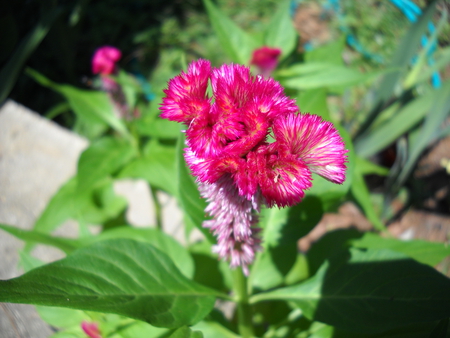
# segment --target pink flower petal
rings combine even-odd
[[[302,160],[309,168],[313,172],[335,183],[343,183],[345,179],[346,162],[347,158],[344,142],[331,122],[323,121],[321,117],[315,115],[305,114],[289,114],[288,116],[277,119],[274,123],[273,130],[275,138],[280,145],[286,147],[287,151]]]
[[[94,322],[90,322],[84,321],[81,323],[81,327],[86,334],[91,338],[102,338],[98,328],[98,324]]]

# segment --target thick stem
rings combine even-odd
[[[252,315],[251,308],[249,302],[249,298],[247,284],[247,279],[244,275],[241,268],[236,268],[233,272],[233,282],[234,290],[236,298],[238,315],[238,327],[240,335],[244,338],[251,338],[254,336],[252,322]]]

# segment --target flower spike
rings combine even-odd
[[[344,143],[333,125],[317,116],[308,114],[299,114],[295,101],[286,96],[280,84],[273,79],[260,76],[251,76],[249,68],[239,65],[224,65],[219,68],[211,68],[209,61],[199,60],[190,65],[188,70],[169,81],[161,107],[161,117],[187,124],[185,159],[197,181],[201,195],[209,203],[205,211],[213,218],[202,223],[217,237],[217,245],[213,248],[220,258],[228,260],[231,267],[241,266],[247,275],[248,267],[254,260],[255,252],[261,249],[259,236],[258,215],[262,205],[284,207],[298,204],[312,184],[312,173],[316,173],[335,183],[342,183],[345,178],[346,151]],[[208,81],[211,81],[212,97],[207,96]],[[269,133],[274,137],[274,142],[268,143]]]

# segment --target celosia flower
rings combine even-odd
[[[111,46],[102,46],[95,51],[92,60],[92,73],[100,75],[101,87],[108,95],[110,100],[114,106],[116,115],[121,118],[130,119],[137,114],[132,114],[129,110],[124,93],[120,84],[113,78],[108,75],[114,75],[117,71],[116,63],[120,60],[122,54],[120,50]]]
[[[90,322],[84,321],[81,323],[81,327],[86,334],[91,338],[102,338],[102,337],[98,328],[98,324],[94,322]]]
[[[277,48],[273,48],[265,46],[253,51],[252,58],[249,65],[254,65],[258,67],[259,73],[266,78],[270,76],[273,71],[277,67],[278,63],[279,56],[281,55],[281,50]]]
[[[241,266],[248,275],[248,265],[253,262],[255,253],[260,247],[258,220],[258,213],[262,205],[283,207],[298,204],[312,184],[312,172],[320,175],[334,183],[343,183],[345,176],[346,151],[344,143],[333,125],[314,115],[299,113],[295,101],[287,97],[279,83],[272,79],[252,76],[248,68],[240,65],[224,65],[213,70],[208,60],[199,60],[190,64],[187,73],[182,73],[169,81],[161,107],[163,118],[183,123],[187,126],[185,157],[187,163],[198,182],[201,194],[209,204],[205,211],[213,218],[204,222],[203,226],[209,228],[217,238],[217,244],[214,248],[221,258],[229,260],[231,267]],[[206,95],[209,81],[212,89],[212,97]]]
[[[121,56],[121,51],[115,47],[109,46],[102,46],[95,51],[92,60],[92,70],[93,74],[109,75],[114,73],[116,67],[116,63],[120,60]]]

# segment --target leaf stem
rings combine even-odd
[[[157,195],[157,189],[153,187],[150,187],[154,203],[155,212],[156,222],[156,228],[162,231],[162,208]]]
[[[250,338],[254,336],[252,322],[252,315],[251,308],[249,303],[249,299],[247,283],[247,277],[243,273],[242,268],[236,268],[233,272],[233,287],[235,294],[237,304],[238,318],[238,327],[240,335],[244,338]]]

